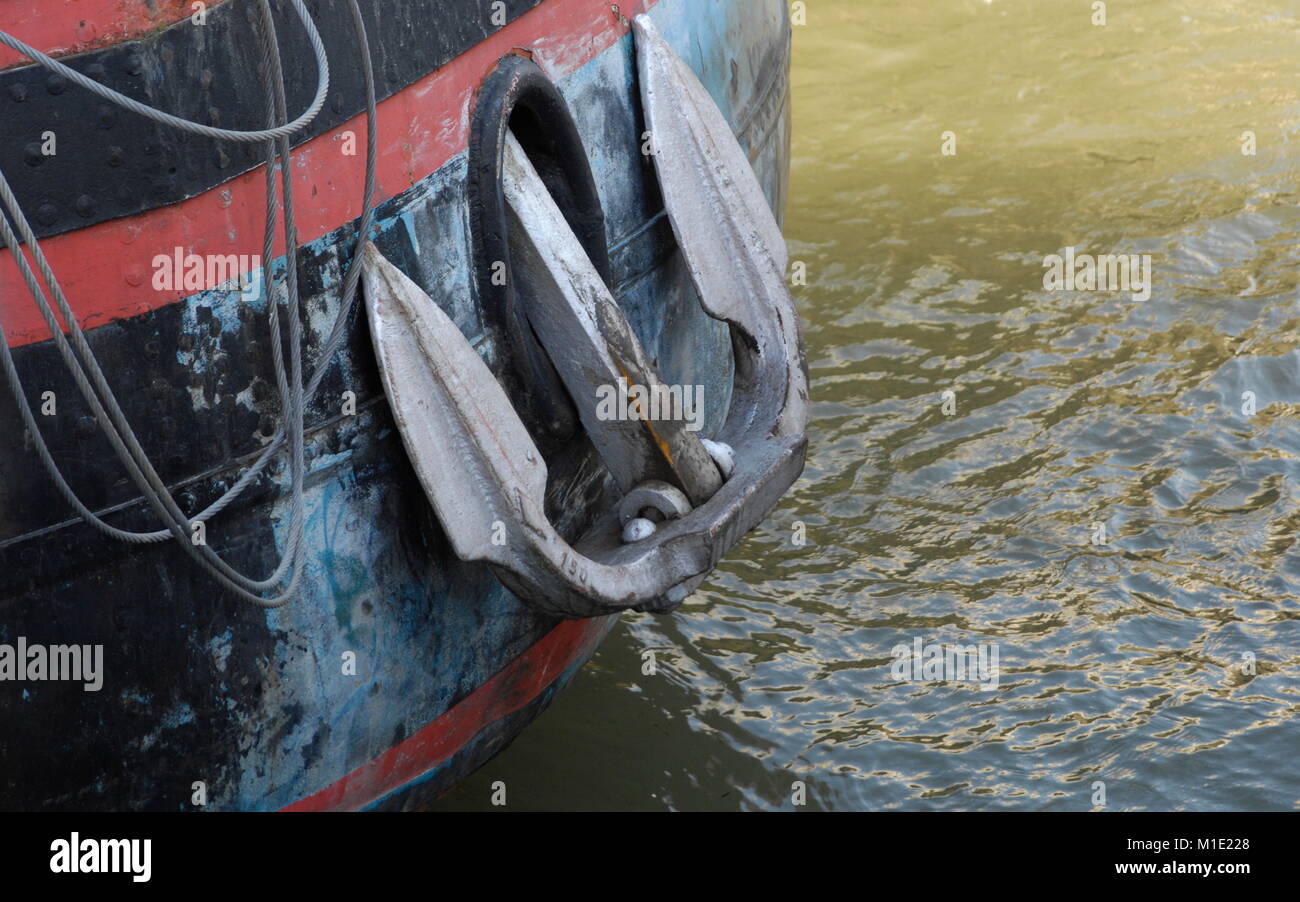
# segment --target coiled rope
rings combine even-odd
[[[322,350],[321,362],[304,389],[302,369],[302,332],[289,138],[312,122],[322,107],[329,88],[329,65],[320,36],[302,0],[288,0],[308,35],[317,64],[318,86],[312,104],[296,119],[288,123],[283,68],[269,0],[258,0],[261,20],[261,73],[267,112],[267,129],[248,131],[221,129],[186,120],[144,105],[94,81],[0,30],[0,42],[112,103],[166,125],[214,139],[266,143],[266,221],[263,245],[264,288],[275,373],[284,419],[258,457],[233,486],[191,521],[180,509],[140,445],[85,338],[72,309],[2,171],[0,177],[0,239],[10,251],[72,377],[122,464],[164,528],[148,532],[125,531],[105,522],[82,502],[68,483],[48,449],[26,397],[2,323],[0,327],[0,364],[41,462],[61,495],[89,525],[112,539],[133,544],[151,544],[173,538],[223,586],[240,598],[266,608],[282,607],[296,595],[303,571],[305,407],[313,398],[344,337],[360,278],[360,246],[372,228],[377,156],[377,114],[373,68],[365,27],[357,0],[348,0],[364,74],[368,139],[363,209],[354,253],[345,276],[338,315]],[[237,571],[205,544],[193,542],[194,522],[206,523],[239,497],[287,441],[290,449],[291,513],[287,549],[270,576],[258,580]],[[290,361],[286,372],[275,285],[270,275],[276,224],[276,163],[280,168],[286,254],[284,292],[288,309]],[[68,330],[71,345],[18,242],[21,236]],[[13,220],[13,227],[5,220],[5,210]]]

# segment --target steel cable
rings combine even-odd
[[[245,131],[217,128],[181,118],[149,106],[111,89],[39,51],[5,32],[0,31],[0,42],[74,83],[121,107],[156,121],[182,130],[216,139],[247,143],[254,143],[290,136],[310,124],[323,106],[328,92],[329,76],[327,56],[321,38],[302,0],[289,0],[305,29],[312,47],[317,66],[318,88],[312,103],[307,110],[292,122],[264,130]]]
[[[302,572],[304,441],[305,410],[340,344],[355,301],[360,269],[355,249],[344,281],[339,312],[307,391],[303,390],[301,307],[297,277],[297,238],[291,178],[281,180],[285,212],[286,262],[285,294],[289,308],[290,376],[286,375],[274,283],[270,275],[275,225],[275,164],[278,159],[282,175],[290,173],[289,135],[314,119],[328,85],[328,64],[316,29],[300,0],[292,1],[316,52],[320,85],[314,107],[293,123],[275,125],[287,118],[282,64],[268,0],[259,0],[263,23],[261,72],[266,93],[268,129],[257,132],[233,132],[202,126],[149,108],[92,82],[87,87],[110,100],[165,124],[228,140],[265,140],[267,145],[267,205],[263,277],[273,349],[273,361],[284,420],[258,458],[222,496],[194,518],[205,523],[236,499],[259,474],[288,436],[290,444],[291,512],[287,549],[271,576],[259,581],[238,572],[206,545],[192,542],[193,525],[176,504],[131,430],[9,185],[0,171],[0,200],[8,210],[72,336],[71,349],[8,223],[0,214],[0,238],[10,250],[65,363],[120,460],[165,528],[150,532],[123,531],[103,521],[81,501],[64,478],[45,443],[23,391],[6,337],[0,333],[0,363],[41,461],[60,493],[86,522],[111,538],[139,545],[174,538],[218,581],[242,598],[265,607],[278,607],[294,597]],[[377,149],[377,115],[372,64],[366,33],[357,0],[348,0],[365,76],[368,135],[366,178],[357,249],[372,227]],[[289,584],[271,599],[258,594],[279,585],[292,567]],[[26,53],[30,48],[0,31],[0,42]],[[35,52],[36,61],[60,72],[68,68]]]

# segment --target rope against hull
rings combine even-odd
[[[303,570],[304,415],[341,343],[354,302],[361,272],[359,248],[372,226],[377,154],[377,114],[373,69],[365,28],[357,0],[348,0],[364,71],[368,140],[363,209],[355,250],[344,280],[339,312],[323,349],[321,361],[304,390],[302,375],[302,334],[297,266],[297,230],[294,216],[289,137],[315,119],[329,87],[328,62],[318,33],[301,0],[290,0],[308,34],[318,66],[318,91],[310,108],[288,124],[282,63],[268,0],[259,0],[263,26],[261,72],[266,98],[268,128],[252,132],[218,129],[155,110],[90,80],[1,31],[1,42],[112,102],[166,125],[201,135],[226,140],[266,143],[267,214],[263,248],[266,298],[274,368],[285,419],[257,459],[228,491],[191,521],[183,514],[141,447],[106,380],[18,202],[0,171],[0,239],[8,247],[65,363],[107,439],[164,528],[150,532],[128,532],[106,523],[85,505],[68,484],[45,443],[25,395],[6,337],[0,327],[0,364],[42,463],[60,493],[87,523],[111,539],[134,544],[152,544],[174,538],[216,580],[240,598],[266,608],[282,606],[294,598]],[[271,575],[259,581],[237,571],[207,546],[192,542],[193,522],[206,522],[226,508],[255,480],[287,439],[290,445],[292,509],[287,550]],[[286,374],[275,287],[269,275],[276,223],[275,172],[277,160],[283,175],[281,191],[285,212],[286,265],[285,292],[289,316],[290,372]],[[72,337],[71,348],[17,240],[21,235]],[[13,219],[17,236],[2,214],[6,208]],[[284,583],[288,572],[289,582],[269,598],[265,594]]]

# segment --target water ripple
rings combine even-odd
[[[1300,132],[1291,45],[1265,4],[1152,2],[1130,10],[1097,41],[1046,2],[959,4],[945,12],[908,3],[823,0],[796,38],[796,168],[788,226],[793,258],[807,262],[812,282],[802,293],[813,395],[810,465],[792,495],[673,619],[630,617],[617,643],[674,649],[663,680],[648,680],[638,701],[687,724],[689,754],[665,748],[662,802],[670,807],[788,807],[791,782],[804,781],[814,808],[1091,808],[1100,782],[1110,809],[1300,807],[1300,767],[1296,761],[1300,652],[1300,519],[1297,165],[1282,145]],[[1043,259],[1070,246],[1097,253],[1151,254],[1152,295],[1043,289]],[[891,672],[894,646],[922,642],[998,646],[1000,677],[995,689],[968,682],[901,681]],[[939,155],[939,134],[957,131],[959,154]],[[1242,156],[1238,136],[1256,130],[1259,154]]]

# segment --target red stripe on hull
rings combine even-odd
[[[152,259],[180,247],[188,254],[260,254],[265,212],[265,177],[260,167],[182,203],[49,238],[41,244],[84,329],[151,311],[194,293],[186,290],[157,291],[151,287]],[[548,0],[457,58],[379,105],[378,202],[390,199],[438,170],[467,146],[471,99],[480,81],[502,55],[525,47],[554,80],[562,78],[608,49],[628,33],[603,0]],[[365,117],[361,115],[295,150],[293,165],[300,241],[308,243],[357,218],[364,177]],[[12,347],[50,338],[7,250],[0,253],[0,318]],[[355,132],[359,154],[345,157],[342,152],[345,132]],[[657,0],[635,0],[626,4],[625,16],[653,6]],[[275,253],[285,253],[280,239]]]
[[[574,664],[586,659],[605,634],[609,618],[563,622],[492,678],[411,737],[317,793],[286,806],[283,811],[355,810],[370,804],[451,759],[486,726],[527,706]]]
[[[49,55],[58,57],[129,40],[192,15],[193,0],[154,0],[148,3],[137,0],[62,0],[57,11],[50,11],[51,3],[28,0],[0,0],[0,30]],[[0,47],[0,69],[27,63],[27,58],[5,47]],[[209,10],[224,0],[207,0]]]

